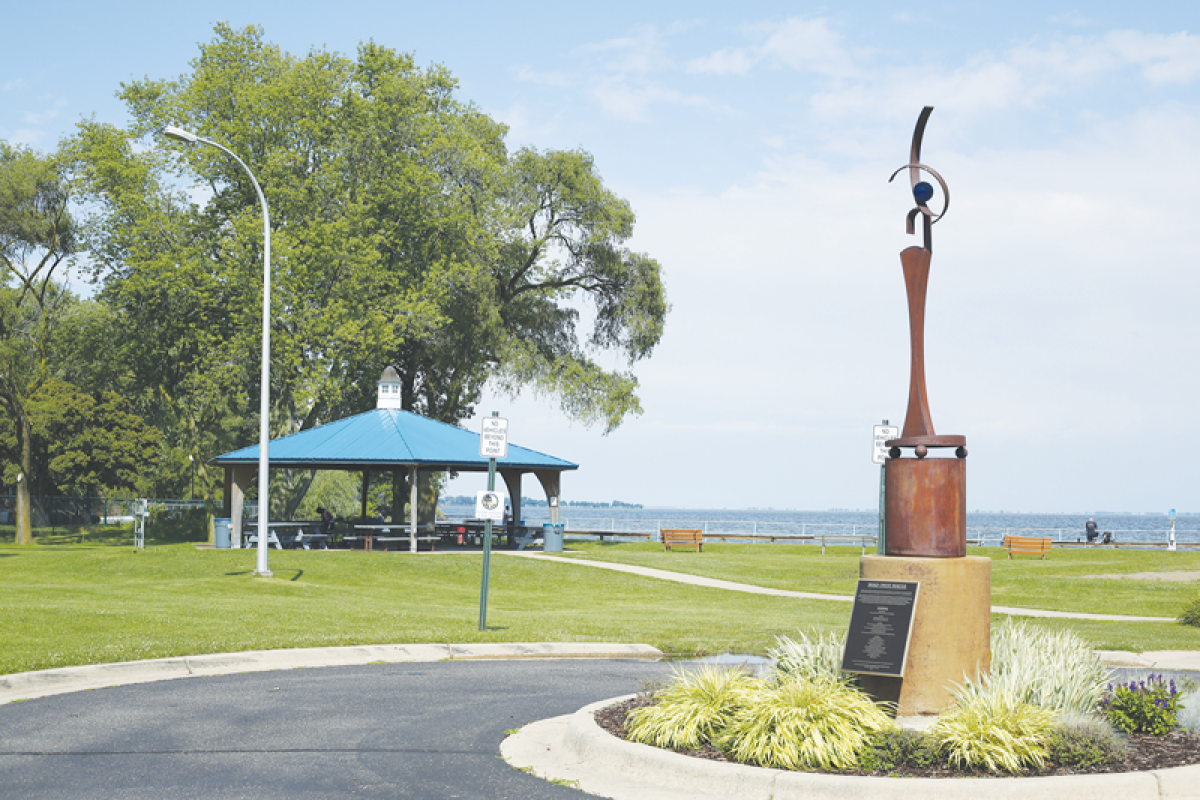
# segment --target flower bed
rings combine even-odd
[[[1132,772],[1200,764],[1200,735],[1177,732],[1164,735],[1135,734],[1128,736],[1128,754],[1124,760],[1103,764],[1063,766],[1048,761],[1042,771],[1026,770],[1015,774],[1023,777]],[[1009,773],[964,770],[951,766],[944,758],[935,763],[924,767],[907,765],[891,771],[837,770],[822,770],[831,774],[867,776],[946,777],[1010,777]],[[648,697],[639,697],[595,712],[596,723],[617,738],[627,739],[625,732],[625,717],[635,709],[651,705],[654,701]],[[701,748],[675,751],[684,755],[718,761],[736,763],[729,755],[706,743]]]

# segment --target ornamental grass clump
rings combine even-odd
[[[626,718],[626,735],[629,740],[662,748],[681,750],[697,749],[712,739],[729,724],[735,712],[747,703],[758,682],[741,669],[725,669],[707,665],[696,671],[678,673],[671,684],[654,692],[657,704],[636,709]]]
[[[892,720],[867,695],[837,679],[826,676],[803,677],[785,676],[775,684],[765,683],[746,705],[738,709],[731,722],[714,743],[737,761],[769,767],[795,770],[814,769],[853,769],[869,736],[892,726]]]
[[[851,682],[856,678],[853,674],[840,672],[845,642],[845,633],[815,630],[811,632],[800,631],[795,640],[785,636],[776,636],[776,646],[767,653],[775,662],[774,670],[777,678],[791,675],[810,679],[825,677],[845,683]]]
[[[1087,642],[1071,631],[1038,628],[1009,618],[993,629],[991,640],[992,658],[990,674],[974,681],[966,679],[963,690],[973,694],[996,692],[1005,697],[1014,697],[1035,706],[1059,712],[1094,712],[1103,696],[1111,675]]]
[[[1015,774],[1028,767],[1041,771],[1046,761],[1046,745],[1056,720],[1056,712],[1026,702],[1021,693],[993,690],[977,693],[961,690],[955,692],[956,705],[941,715],[930,733],[938,739],[952,766],[968,769],[985,769],[992,772],[1003,771]]]
[[[1184,687],[1184,691],[1180,699],[1180,704],[1176,714],[1177,727],[1190,734],[1200,734],[1200,688],[1193,684]]]
[[[1173,730],[1177,724],[1177,713],[1181,700],[1181,694],[1174,680],[1166,681],[1162,675],[1150,674],[1146,679],[1108,686],[1110,693],[1101,703],[1101,709],[1113,725],[1126,733],[1163,735]]]

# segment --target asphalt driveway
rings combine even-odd
[[[565,714],[597,700],[638,691],[647,679],[664,679],[673,672],[670,664],[631,660],[524,660],[387,664],[251,673],[130,685],[58,695],[0,706],[0,796],[27,798],[507,798],[520,799],[588,797],[572,788],[557,786],[509,767],[498,755],[506,731],[540,719]]]

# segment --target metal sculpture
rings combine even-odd
[[[924,331],[926,296],[932,256],[932,225],[943,218],[949,206],[949,189],[941,175],[921,162],[921,145],[932,107],[923,108],[913,134],[909,163],[894,171],[888,182],[907,169],[916,206],[906,215],[906,232],[912,236],[916,231],[916,217],[922,217],[924,247],[911,246],[900,253],[906,285],[910,327],[911,364],[908,408],[900,438],[887,441],[889,455],[886,492],[887,534],[885,548],[886,555],[953,557],[965,555],[965,473],[966,441],[964,436],[935,434],[930,411],[925,378]],[[931,184],[922,180],[922,171],[932,177],[941,188],[941,212],[936,212],[928,206],[936,192]],[[957,459],[925,459],[931,448],[956,448]],[[902,458],[902,448],[913,448],[918,461]]]

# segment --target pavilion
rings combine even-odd
[[[270,441],[268,452],[270,467],[354,471],[363,472],[362,517],[366,516],[367,489],[371,472],[408,472],[410,491],[410,530],[413,548],[416,544],[418,471],[487,472],[490,462],[479,455],[480,434],[400,409],[400,379],[390,365],[379,380],[376,409]],[[521,520],[521,477],[532,472],[545,490],[552,522],[557,523],[562,471],[577,469],[579,465],[509,443],[507,457],[497,460],[497,470],[506,484],[512,505],[512,520]],[[225,468],[224,516],[232,519],[232,540],[241,542],[245,492],[257,474],[259,447],[255,445],[218,456],[213,462]],[[397,497],[394,507],[403,508]]]

